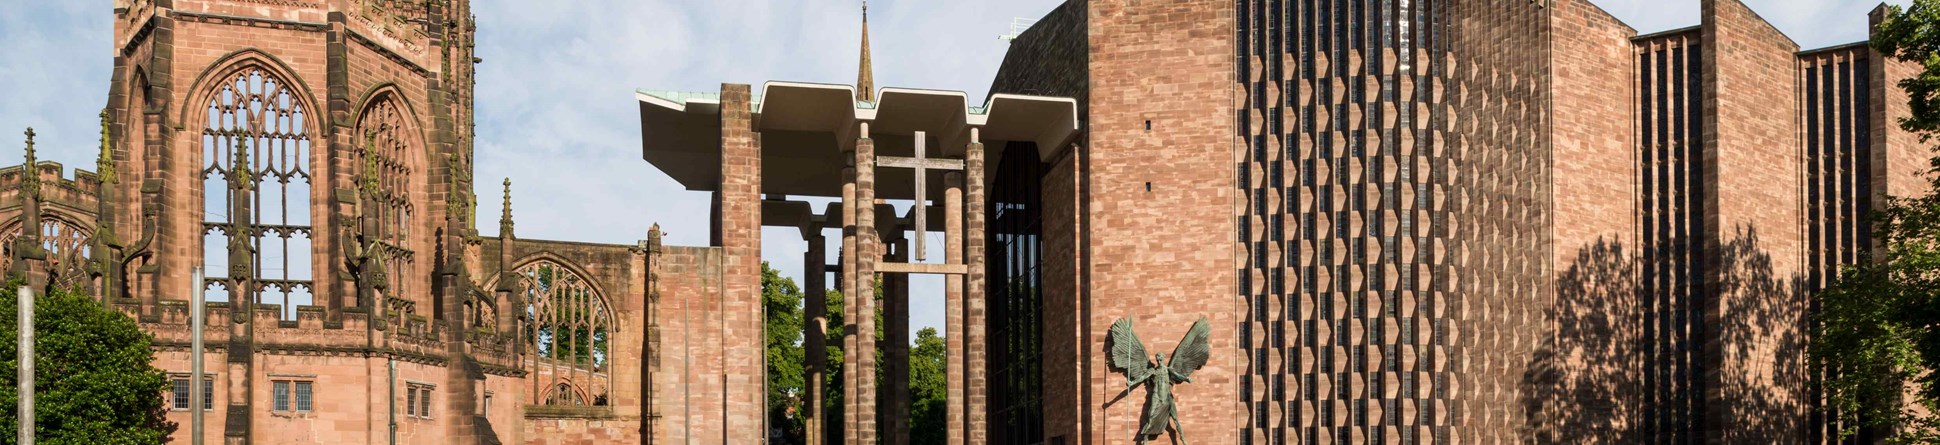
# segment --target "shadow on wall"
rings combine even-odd
[[[1760,248],[1756,230],[1748,228],[1702,255],[1712,268],[1700,294],[1705,321],[1701,324],[1700,371],[1692,374],[1701,409],[1710,415],[1695,419],[1661,419],[1665,416],[1691,416],[1645,397],[1647,347],[1645,322],[1653,290],[1644,288],[1646,262],[1637,253],[1606,239],[1578,251],[1571,263],[1558,272],[1556,301],[1545,313],[1554,322],[1525,369],[1521,393],[1528,444],[1613,444],[1658,443],[1672,437],[1660,425],[1682,423],[1695,426],[1698,440],[1719,439],[1726,443],[1779,443],[1804,440],[1807,385],[1804,282],[1802,275],[1775,276],[1770,254]],[[1656,427],[1646,425],[1652,416],[1660,419]]]

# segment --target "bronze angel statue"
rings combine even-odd
[[[1109,332],[1111,366],[1127,373],[1129,390],[1149,383],[1148,400],[1136,441],[1142,445],[1150,438],[1163,434],[1168,425],[1173,427],[1174,436],[1181,445],[1185,443],[1182,429],[1178,424],[1178,412],[1172,389],[1173,384],[1191,382],[1190,375],[1205,365],[1211,351],[1208,341],[1210,327],[1207,319],[1201,317],[1190,329],[1174,349],[1169,364],[1163,354],[1153,353],[1148,362],[1146,348],[1134,333],[1131,319],[1123,318],[1113,324]]]

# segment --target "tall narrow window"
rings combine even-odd
[[[526,334],[532,373],[532,399],[550,405],[607,405],[607,381],[610,377],[610,337],[614,322],[607,302],[583,277],[554,262],[542,260],[520,267],[512,279],[520,280],[520,296],[525,302]]]
[[[412,192],[419,187],[413,174],[422,149],[413,122],[394,94],[384,93],[371,101],[359,118],[356,133],[358,140],[356,149],[358,190],[362,201],[362,217],[371,224],[363,230],[376,230],[371,235],[372,253],[382,255],[389,288],[385,294],[415,302],[428,287],[428,274],[416,273],[415,250],[411,241],[415,210]]]
[[[312,304],[310,189],[311,134],[308,111],[285,81],[260,68],[245,68],[226,78],[210,96],[205,124],[201,136],[203,215],[204,290],[211,301],[228,301],[235,279],[229,267],[229,246],[232,234],[251,244],[253,285],[239,293],[259,303],[280,305],[283,319],[294,319],[296,306]],[[241,207],[236,200],[246,203],[247,214],[232,214]],[[246,182],[247,188],[232,187]]]

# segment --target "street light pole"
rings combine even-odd
[[[32,290],[27,286],[21,286],[18,291],[18,370],[18,434],[17,443],[24,445],[31,445],[35,444],[34,387],[35,334],[34,323],[34,298]]]
[[[202,266],[193,268],[190,298],[191,344],[190,350],[191,354],[190,392],[189,397],[190,402],[191,434],[190,445],[200,445],[204,443],[204,407],[208,402],[204,395],[205,387],[204,378],[204,334],[206,323],[206,298],[203,291],[204,272]]]

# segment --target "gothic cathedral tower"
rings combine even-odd
[[[360,422],[362,431],[335,431],[341,441],[381,443],[410,432],[413,443],[498,443],[481,411],[478,367],[470,357],[469,309],[481,295],[472,283],[480,245],[474,227],[472,184],[475,21],[468,0],[115,0],[113,79],[104,118],[107,135],[101,169],[115,172],[103,185],[100,231],[116,234],[92,259],[104,271],[101,298],[138,313],[145,326],[158,333],[158,367],[171,371],[188,369],[186,348],[171,349],[167,324],[178,324],[190,292],[205,292],[212,305],[208,361],[215,389],[206,439],[230,444],[262,442],[282,431],[282,422],[305,419]],[[408,387],[411,415],[423,404],[425,423],[398,426],[403,374],[422,385]],[[322,390],[332,379],[351,382],[374,394]],[[412,362],[369,351],[414,350]],[[196,266],[207,274],[201,283],[192,283]]]

